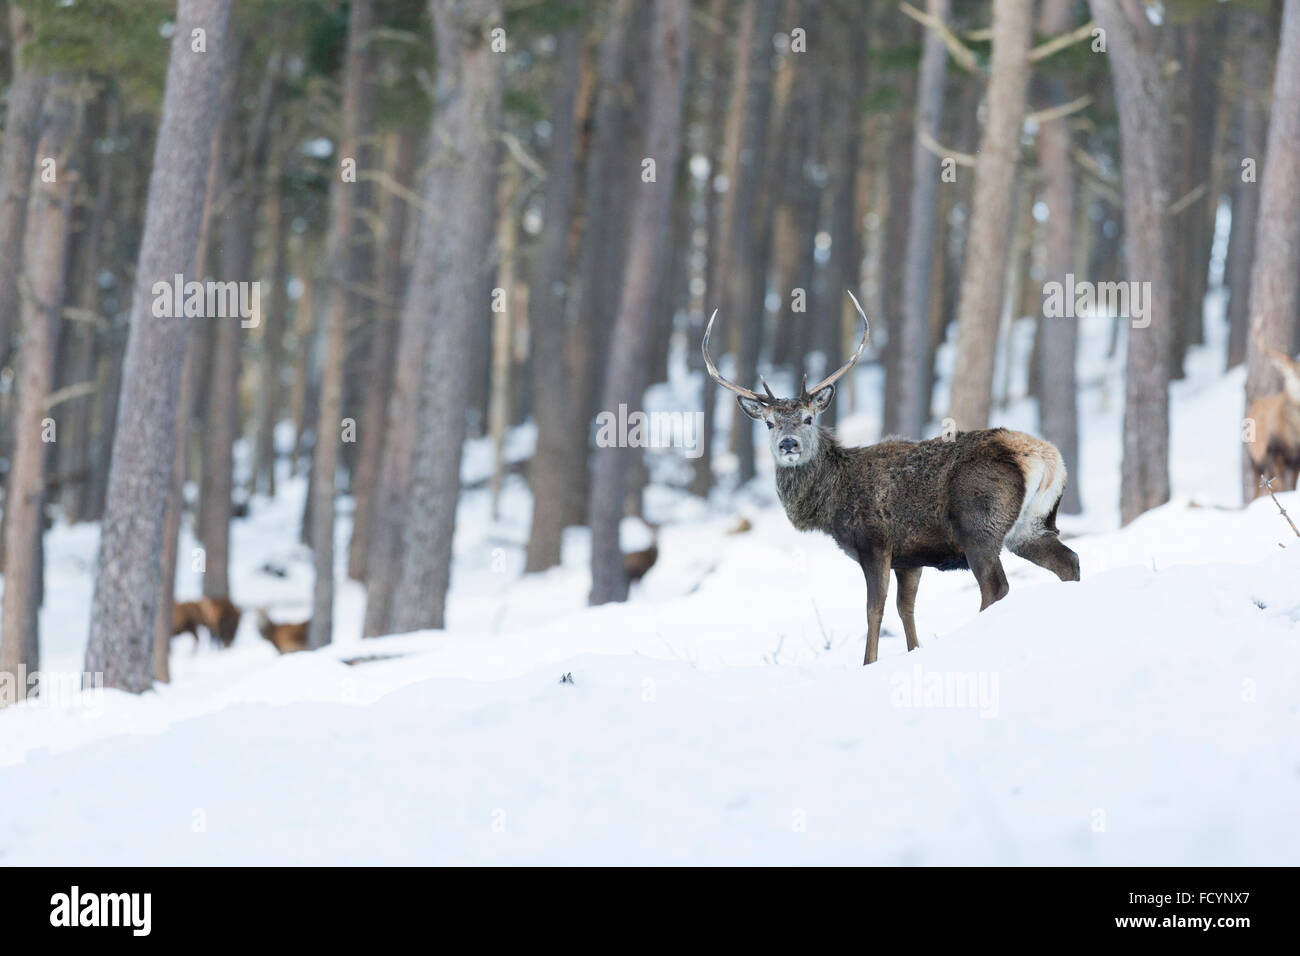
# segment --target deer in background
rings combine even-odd
[[[276,623],[272,621],[264,608],[259,608],[257,612],[258,627],[260,635],[273,645],[279,653],[283,654],[306,650],[308,645],[308,637],[309,621],[294,623]]]
[[[172,610],[172,637],[187,632],[193,636],[195,642],[194,647],[197,652],[199,641],[198,631],[200,626],[207,630],[214,644],[223,648],[229,648],[234,641],[241,615],[240,609],[226,598],[213,598],[205,596],[196,601],[174,602]]]
[[[850,292],[866,328],[857,350],[842,367],[809,389],[805,375],[799,396],[779,400],[763,381],[763,396],[723,379],[707,351],[716,311],[710,319],[701,346],[710,378],[735,394],[744,414],[766,425],[775,462],[778,495],[792,524],[798,529],[823,531],[863,569],[867,588],[868,634],[864,665],[877,660],[879,633],[892,570],[898,582],[897,606],[909,651],[919,646],[914,619],[915,600],[923,567],[972,570],[981,591],[981,611],[1005,596],[1010,589],[999,557],[1003,547],[1068,581],[1079,580],[1079,557],[1059,540],[1055,519],[1067,476],[1059,451],[1048,441],[1001,428],[959,432],[954,436],[918,441],[888,438],[872,446],[846,448],[816,422],[835,396],[835,383],[859,361],[869,338],[869,321]]]
[[[1276,478],[1275,491],[1295,490],[1300,469],[1300,364],[1283,353],[1269,347],[1257,337],[1256,342],[1273,366],[1281,373],[1284,388],[1281,392],[1256,399],[1247,411],[1247,420],[1254,422],[1254,438],[1248,445],[1248,454],[1257,478]],[[1256,496],[1265,492],[1257,481]]]

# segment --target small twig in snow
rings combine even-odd
[[[1261,475],[1260,482],[1260,487],[1265,488],[1296,536],[1300,538],[1300,531],[1290,517],[1285,509],[1277,498],[1272,488],[1272,484],[1273,478],[1265,478]]]
[[[817,606],[815,600],[810,599],[813,607],[814,611],[824,642],[824,649],[828,651],[832,649],[831,639],[827,633],[823,623]]]

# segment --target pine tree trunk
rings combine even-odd
[[[1260,187],[1261,193],[1250,301],[1250,332],[1246,345],[1247,376],[1246,403],[1280,390],[1280,376],[1269,360],[1263,345],[1290,354],[1299,295],[1297,265],[1300,260],[1300,0],[1285,0],[1278,51],[1266,153]],[[1246,474],[1244,497],[1247,502],[1257,493],[1252,474]]]
[[[568,495],[566,524],[582,524],[587,520],[592,454],[590,438],[592,419],[601,398],[607,352],[609,318],[618,306],[618,281],[622,273],[626,242],[627,168],[634,167],[633,137],[626,127],[622,92],[625,52],[631,24],[633,5],[627,0],[613,0],[605,10],[598,53],[596,102],[592,122],[595,127],[586,168],[582,214],[585,221],[579,250],[578,280],[572,292],[569,349],[576,453],[570,456],[567,480]]]
[[[906,438],[921,438],[930,416],[930,370],[933,360],[930,348],[929,318],[940,169],[938,157],[922,144],[926,138],[939,142],[943,110],[947,54],[940,36],[933,30],[926,30],[923,42],[912,149],[912,185],[909,220],[903,271],[903,310],[899,346],[898,434]],[[947,23],[950,16],[950,0],[928,0],[926,10],[932,16]]]
[[[383,251],[378,264],[378,289],[382,300],[377,312],[370,376],[371,387],[367,391],[360,426],[360,444],[354,488],[355,507],[349,553],[349,577],[358,580],[369,580],[368,561],[372,546],[373,516],[378,508],[383,462],[387,454],[391,429],[385,429],[397,363],[396,348],[406,274],[403,257],[408,218],[408,202],[390,189],[384,191],[381,203],[383,230]],[[405,188],[411,187],[417,152],[417,136],[408,128],[390,134],[386,167],[391,178]]]
[[[1014,186],[1029,72],[1028,52],[1031,34],[1032,0],[993,0],[993,53],[987,97],[988,112],[977,158],[973,201],[958,310],[957,365],[953,379],[950,415],[961,429],[985,428],[989,423],[994,365],[1015,193]]]
[[[1171,285],[1169,255],[1168,195],[1170,137],[1166,81],[1161,74],[1155,30],[1140,11],[1129,20],[1119,0],[1089,0],[1095,20],[1106,32],[1114,89],[1120,115],[1127,279],[1150,283],[1149,310],[1142,327],[1129,326],[1121,475],[1121,519],[1124,524],[1169,499],[1169,416],[1168,389],[1173,331],[1170,310]]]
[[[240,363],[241,321],[237,316],[209,316],[202,320],[214,324],[212,368],[206,402],[207,420],[203,434],[205,449],[204,473],[208,479],[200,505],[200,536],[204,550],[203,595],[215,598],[229,598],[229,538],[233,489],[233,447],[239,428],[237,389]],[[225,193],[226,213],[220,226],[221,244],[218,280],[245,282],[251,279],[252,245],[248,240],[254,220],[247,183],[235,182],[233,176],[225,181],[230,190]],[[235,159],[229,155],[236,126],[232,123],[226,128],[231,132],[225,141],[226,153],[221,160],[229,164]]]
[[[180,382],[175,417],[172,465],[166,500],[161,557],[161,581],[157,611],[155,615],[153,663],[155,681],[170,683],[170,646],[177,565],[179,554],[179,535],[184,508],[183,491],[191,442],[203,341],[196,328],[190,326],[186,331],[185,355]],[[205,275],[218,175],[222,122],[216,122],[209,148],[209,163],[198,239],[193,262],[187,272],[197,278]],[[230,109],[229,97],[224,95],[221,110]]]
[[[771,78],[772,43],[777,7],[775,0],[755,0],[745,4],[738,40],[738,67],[726,134],[728,151],[726,170],[729,184],[723,211],[726,249],[719,273],[724,284],[723,313],[728,322],[729,340],[736,348],[735,380],[748,386],[755,383],[764,312],[751,312],[754,285],[762,285],[767,277],[756,274],[753,252],[753,234],[759,226],[758,205],[766,160],[767,128],[772,99]],[[733,403],[732,440],[738,462],[737,481],[741,486],[755,477],[754,423]]]
[[[1078,439],[1076,362],[1078,318],[1045,316],[1040,319],[1038,349],[1041,364],[1039,412],[1042,434],[1059,448],[1069,474],[1078,476]],[[1045,229],[1044,281],[1065,282],[1065,276],[1075,270],[1076,188],[1069,117],[1045,121],[1039,128],[1036,145],[1039,167],[1044,176],[1041,195],[1049,213]],[[1046,0],[1040,19],[1040,32],[1048,37],[1063,33],[1071,26],[1071,0]],[[1041,82],[1043,106],[1064,104],[1068,98],[1064,81],[1057,76]],[[1059,508],[1067,514],[1077,514],[1081,509],[1078,478],[1067,482]]]
[[[314,451],[311,496],[311,544],[314,556],[315,581],[308,641],[309,648],[321,648],[333,640],[335,492],[343,405],[343,376],[346,353],[349,306],[352,302],[348,287],[356,261],[349,247],[353,233],[357,182],[355,176],[344,177],[344,163],[359,163],[359,111],[365,80],[366,47],[374,20],[371,0],[353,0],[350,12],[339,147],[330,196],[330,230],[327,256],[332,275],[326,321],[326,338]]]
[[[52,388],[56,344],[64,295],[66,263],[74,194],[79,177],[73,155],[77,133],[70,90],[52,89],[48,122],[40,141],[38,156],[54,161],[49,181],[44,168],[34,182],[25,223],[24,263],[20,282],[22,337],[17,384],[18,405],[15,420],[14,446],[5,495],[5,582],[0,628],[0,672],[11,673],[20,696],[28,689],[22,672],[39,670],[36,616],[40,603],[45,465],[49,441],[57,439],[55,412],[45,407]],[[0,708],[9,702],[0,694]]]
[[[705,125],[707,131],[710,166],[705,188],[707,242],[705,252],[704,293],[702,297],[708,313],[720,303],[721,296],[718,263],[721,254],[723,198],[715,188],[715,178],[725,155],[726,143],[718,141],[717,132],[724,128],[726,53],[728,32],[721,27],[727,12],[727,0],[712,0],[709,9],[709,19],[716,27],[712,30],[707,55],[709,83],[708,102]],[[701,361],[703,420],[700,440],[701,454],[694,461],[691,488],[693,494],[707,498],[713,483],[713,445],[715,428],[717,388],[704,374]]]
[[[530,323],[533,352],[533,407],[537,430],[537,443],[530,474],[533,508],[525,567],[526,572],[543,571],[560,563],[569,457],[579,453],[572,439],[573,418],[565,358],[566,337],[565,306],[566,257],[576,181],[576,101],[580,73],[581,35],[576,27],[569,27],[561,34],[557,54],[557,79],[552,99],[552,146],[543,219],[544,227],[539,243],[535,278],[530,296]]]
[[[278,147],[268,170],[269,190],[266,214],[266,232],[270,245],[270,294],[267,308],[262,311],[261,350],[258,379],[257,416],[253,489],[273,498],[276,493],[276,463],[275,430],[281,406],[280,372],[284,359],[284,331],[288,308],[287,286],[289,277],[288,244],[289,224],[286,217],[284,195],[279,185],[285,149]]]
[[[499,0],[430,0],[437,41],[439,113],[436,120],[433,165],[444,172],[446,194],[442,203],[427,217],[422,234],[421,288],[413,280],[409,306],[422,310],[430,322],[418,397],[420,428],[413,447],[410,488],[402,530],[401,556],[391,622],[396,632],[441,627],[450,577],[455,511],[459,495],[461,454],[467,428],[465,403],[469,387],[467,362],[475,327],[491,314],[485,286],[493,213],[495,139],[503,85],[504,57],[490,48],[489,33],[502,22]]]
[[[46,76],[30,68],[24,62],[33,36],[23,9],[11,3],[9,10],[13,73],[9,89],[2,148],[0,148],[0,367],[7,364],[15,320],[19,311],[18,283],[29,194],[42,117],[42,108],[48,84]]]
[[[1248,333],[1251,280],[1260,203],[1259,177],[1262,171],[1268,122],[1267,93],[1270,59],[1264,52],[1268,43],[1266,18],[1247,8],[1236,12],[1243,44],[1240,101],[1241,131],[1239,148],[1233,152],[1227,166],[1227,174],[1234,183],[1230,234],[1227,256],[1225,281],[1229,288],[1227,315],[1229,326],[1226,368],[1234,368],[1245,360]],[[1243,166],[1244,160],[1251,160],[1252,170],[1248,173]]]
[[[606,381],[604,408],[615,410],[622,404],[635,408],[641,400],[650,309],[665,254],[666,237],[681,146],[684,84],[689,37],[688,0],[656,0],[652,33],[652,75],[646,154],[656,162],[657,182],[643,184],[635,199],[631,223],[631,240],[611,349],[611,365]],[[592,579],[591,604],[626,599],[627,583],[620,552],[619,533],[628,470],[634,449],[602,448],[596,456],[591,499]]]
[[[158,601],[163,518],[159,503],[165,501],[172,461],[174,413],[184,357],[186,320],[183,316],[161,317],[153,315],[153,283],[169,279],[191,263],[197,238],[207,172],[210,116],[219,99],[230,0],[180,0],[168,69],[132,305],[131,324],[118,409],[120,425],[114,445],[101,537],[85,670],[103,676],[103,686],[139,693],[151,687],[154,615]],[[191,46],[194,30],[203,29],[207,52],[195,52]]]

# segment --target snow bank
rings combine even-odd
[[[690,558],[687,540],[663,544],[677,596],[568,612],[510,632],[428,632],[249,662],[239,671],[137,697],[110,692],[0,713],[1,862],[18,864],[453,863],[873,863],[1294,864],[1300,857],[1300,590],[1300,549],[1267,499],[1240,513],[1170,504],[1120,532],[1076,539],[1086,576],[1069,586],[1008,558],[1013,593],[982,615],[970,574],[925,572],[919,610],[923,649],[907,656],[895,620],[876,666],[861,669],[862,583],[853,565],[816,538],[797,535],[764,512],[749,535],[704,534],[719,552]],[[770,570],[777,557],[803,572]],[[717,561],[688,589],[691,572]]]

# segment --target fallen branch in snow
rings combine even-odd
[[[1296,536],[1300,538],[1300,531],[1290,517],[1285,509],[1277,498],[1271,486],[1273,479],[1261,476],[1260,481],[1260,487],[1265,488]]]
[[[824,649],[828,651],[832,649],[831,640],[825,629],[820,613],[815,600],[810,599],[812,604],[819,628],[823,637]]]

